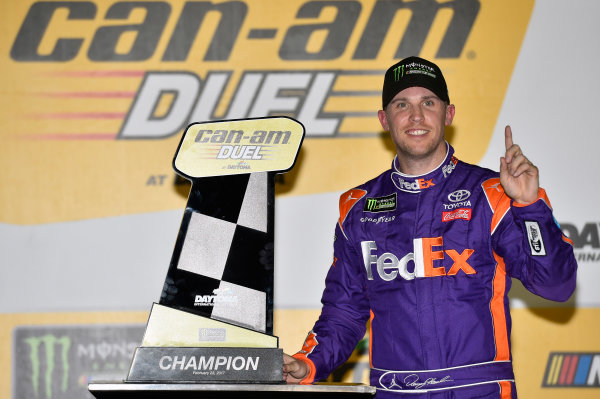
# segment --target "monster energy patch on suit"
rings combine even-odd
[[[377,212],[392,211],[396,209],[396,193],[386,196],[382,197],[366,198],[363,211],[367,212]]]

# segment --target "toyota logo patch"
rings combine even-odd
[[[458,190],[451,193],[447,197],[449,201],[454,202],[458,202],[463,201],[469,198],[471,194],[468,190],[467,190],[461,189],[463,190]]]

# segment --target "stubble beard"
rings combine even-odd
[[[396,144],[396,147],[398,158],[401,164],[420,164],[424,166],[427,165],[431,168],[443,161],[446,152],[443,138],[441,141],[433,143],[428,143],[425,148],[415,148],[405,143]]]

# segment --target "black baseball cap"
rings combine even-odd
[[[384,110],[397,93],[409,87],[423,87],[430,90],[445,102],[450,103],[447,86],[440,68],[435,64],[419,57],[411,56],[393,65],[387,70],[385,75],[382,93],[382,104]]]

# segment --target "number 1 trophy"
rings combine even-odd
[[[282,351],[278,346],[278,337],[273,335],[274,195],[275,174],[289,171],[294,164],[304,137],[304,127],[293,119],[285,117],[264,118],[198,123],[187,126],[172,163],[176,172],[191,181],[191,189],[159,303],[153,303],[141,346],[136,348],[130,370],[125,383],[282,383]]]

